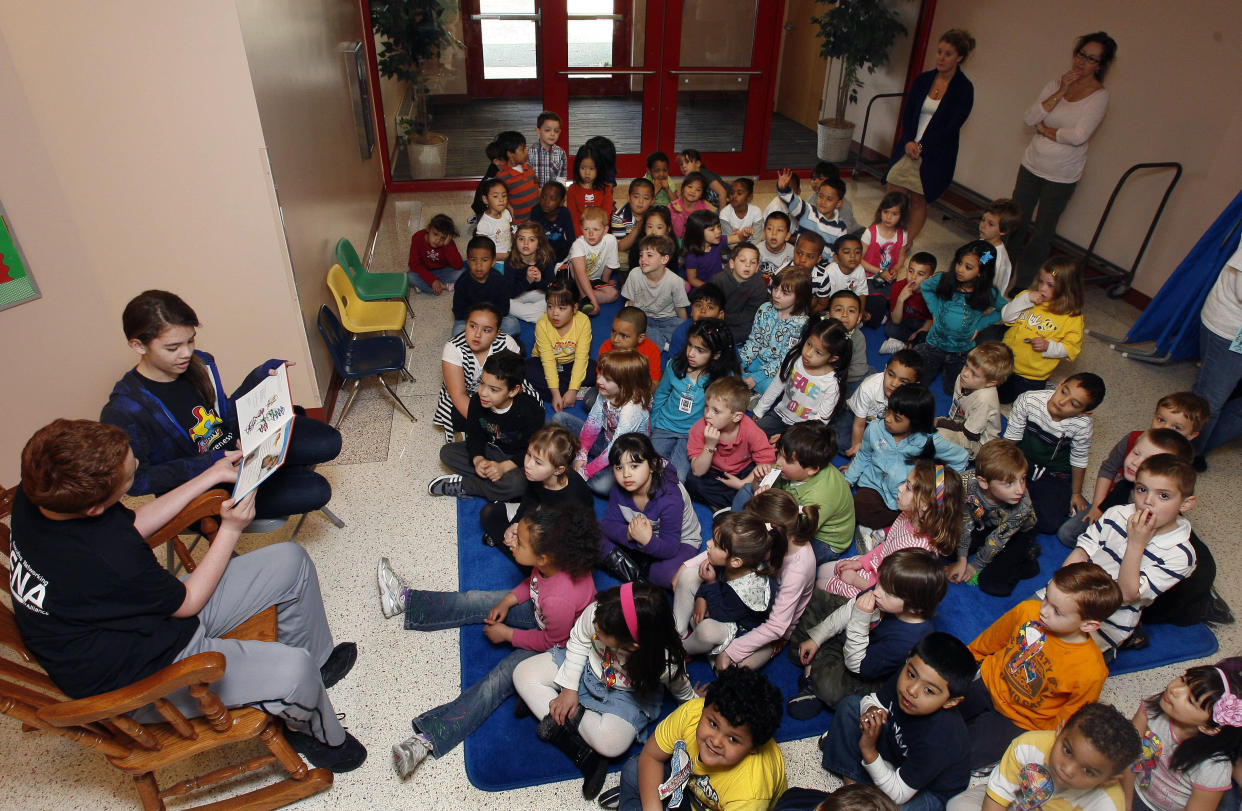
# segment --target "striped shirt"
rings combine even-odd
[[[1004,437],[1019,443],[1034,472],[1039,468],[1061,473],[1069,473],[1070,467],[1086,469],[1093,431],[1093,419],[1085,414],[1069,417],[1059,421],[1054,420],[1048,411],[1048,403],[1056,390],[1048,389],[1026,392],[1018,396],[1013,405]]]
[[[513,223],[521,223],[529,219],[531,210],[537,205],[540,194],[540,186],[536,183],[535,173],[528,165],[518,167],[506,166],[498,171],[497,178],[504,182],[508,192],[508,202],[513,214]]]

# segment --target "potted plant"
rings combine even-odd
[[[863,85],[858,74],[863,67],[871,74],[888,62],[889,52],[897,37],[906,33],[907,29],[883,0],[838,0],[826,13],[810,20],[819,27],[817,35],[822,42],[820,56],[830,61],[825,77],[824,110],[832,109],[832,115],[818,121],[818,158],[836,163],[846,161],[856,124],[845,119],[847,103],[857,101],[857,89]],[[838,71],[834,98],[829,108],[828,91],[834,62]],[[832,0],[816,0],[827,5]]]
[[[458,10],[455,0],[392,0],[371,4],[371,21],[379,40],[380,50],[377,56],[378,71],[384,77],[397,79],[408,83],[411,96],[410,116],[397,119],[398,142],[407,148],[412,179],[444,177],[447,154],[447,136],[432,132],[428,101],[430,81],[443,71],[442,53],[461,44],[448,27],[445,20]]]

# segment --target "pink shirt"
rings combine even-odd
[[[719,441],[710,467],[732,475],[737,475],[751,463],[758,464],[771,464],[775,462],[776,454],[767,437],[749,416],[743,415],[735,439],[730,443]],[[700,418],[690,429],[687,444],[687,451],[689,458],[693,459],[701,453],[705,445],[705,418]]]
[[[561,572],[546,578],[539,575],[537,569],[533,569],[531,575],[512,590],[519,604],[533,599],[535,618],[538,628],[527,630],[515,629],[512,640],[513,647],[540,652],[564,645],[577,618],[585,608],[593,602],[595,597],[595,585],[590,572],[574,580],[568,573]]]
[[[929,538],[914,531],[908,519],[903,512],[894,522],[888,530],[884,541],[865,555],[841,559],[844,560],[857,560],[863,565],[858,573],[873,586],[878,580],[878,569],[885,558],[894,552],[906,548],[920,548],[934,553]],[[862,590],[845,582],[834,575],[829,580],[824,590],[830,593],[849,598],[856,597]]]
[[[767,645],[788,638],[808,605],[815,586],[816,564],[812,546],[808,544],[792,545],[783,561],[779,576],[778,590],[767,620],[761,625],[735,639],[725,651],[733,662],[740,662]]]

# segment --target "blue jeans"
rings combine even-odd
[[[611,465],[606,466],[586,481],[592,492],[604,498],[608,498],[615,480]],[[575,435],[580,435],[586,421],[563,410],[553,415],[552,422],[564,426]],[[593,460],[609,448],[609,443],[601,431],[587,454],[589,460]]]
[[[1076,547],[1079,536],[1087,530],[1090,525],[1084,520],[1092,505],[1088,504],[1087,508],[1067,518],[1056,532],[1056,536],[1060,543],[1068,548],[1072,549]]]
[[[621,772],[620,787],[620,799],[618,811],[642,811],[642,806],[638,776],[638,770],[640,755],[636,755],[627,761]],[[670,773],[670,761],[664,764],[664,775],[663,779],[667,779]],[[689,808],[690,804],[687,800],[683,800],[682,808]]]
[[[731,504],[731,510],[734,512],[741,512],[745,506],[754,496],[752,484],[747,484],[738,490]]]
[[[506,314],[502,319],[499,330],[511,336],[520,337],[521,323],[517,318],[512,315]],[[452,327],[450,335],[455,336],[464,332],[466,324],[466,320],[455,320]]]
[[[432,744],[433,755],[438,758],[455,747],[477,728],[507,699],[515,693],[512,681],[513,671],[520,662],[537,655],[538,651],[514,648],[484,679],[467,688],[457,699],[423,713],[411,721],[415,730],[426,735]],[[406,597],[405,629],[410,630],[439,630],[482,623],[493,606],[508,594],[510,590],[453,592],[431,592],[410,590]],[[519,629],[536,629],[533,602],[529,601],[510,608],[504,624]]]
[[[873,784],[871,777],[862,765],[859,744],[860,707],[862,696],[852,695],[845,697],[837,704],[827,738],[823,744],[822,766],[826,770],[860,783]],[[904,811],[940,811],[945,808],[944,801],[929,791],[921,791],[909,801],[899,806]]]
[[[1200,338],[1201,367],[1193,387],[1193,392],[1207,399],[1211,408],[1211,416],[1194,443],[1197,453],[1204,455],[1242,433],[1242,398],[1229,400],[1242,377],[1242,355],[1230,350],[1230,340],[1220,337],[1201,325]]]
[[[646,336],[662,351],[671,339],[673,334],[684,320],[675,316],[662,318],[648,317]]]
[[[255,518],[274,518],[316,511],[326,505],[331,498],[332,488],[325,478],[313,470],[313,465],[334,459],[340,452],[342,444],[341,433],[327,423],[299,414],[294,420],[285,462],[273,475],[261,484],[256,493]]]
[[[684,483],[690,472],[690,462],[687,453],[687,435],[678,433],[665,429],[652,428],[650,437],[655,450],[673,466],[680,481]]]
[[[430,271],[432,275],[445,286],[452,284],[463,274],[465,268],[455,269],[447,267]],[[426,294],[433,294],[432,286],[425,282],[420,275],[412,271],[407,271],[410,286],[420,292]]]

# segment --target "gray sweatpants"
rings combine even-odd
[[[254,705],[285,720],[290,728],[303,731],[332,746],[344,743],[345,735],[318,672],[334,648],[324,609],[316,569],[304,549],[295,543],[279,543],[231,559],[210,599],[199,613],[199,627],[186,647],[175,657],[178,661],[205,651],[218,651],[226,656],[226,673],[210,688],[228,707]],[[241,623],[274,604],[277,608],[279,642],[249,641],[219,638]],[[190,696],[187,688],[168,697],[187,716],[201,715],[197,700]]]

